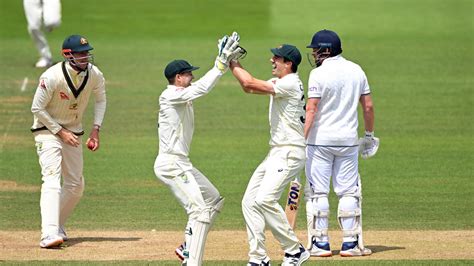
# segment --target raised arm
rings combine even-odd
[[[231,61],[230,66],[232,72],[235,77],[240,83],[242,88],[246,93],[261,94],[270,94],[274,95],[275,93],[272,83],[267,81],[261,80],[255,78],[247,71],[242,67],[240,63],[235,61]]]

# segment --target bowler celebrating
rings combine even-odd
[[[265,245],[265,226],[269,227],[275,237],[279,242],[285,253],[282,266],[300,265],[308,259],[310,255],[299,242],[287,219],[284,211],[278,202],[284,189],[289,183],[304,168],[305,156],[305,146],[303,132],[304,114],[304,91],[302,83],[297,73],[297,67],[301,61],[301,55],[297,48],[292,45],[285,44],[279,47],[271,49],[273,56],[270,60],[272,67],[273,78],[267,81],[256,79],[237,62],[232,61],[231,66],[232,72],[245,92],[270,96],[269,118],[270,126],[270,150],[263,162],[258,166],[251,177],[242,201],[242,208],[247,228],[250,248],[248,265],[253,266],[270,264]]]

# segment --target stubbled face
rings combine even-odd
[[[66,54],[64,56],[70,63],[75,69],[83,71],[86,70],[88,65],[92,60],[92,54],[89,53],[89,51],[85,51],[81,52],[77,52]]]
[[[288,62],[284,62],[284,59],[285,58],[274,55],[270,60],[272,64],[272,75],[276,77],[280,78],[286,74],[285,68],[286,69],[288,69],[289,65],[289,63]]]
[[[177,74],[176,77],[175,82],[175,86],[179,87],[183,87],[185,88],[191,85],[191,83],[194,78],[192,72],[183,72],[185,73]]]

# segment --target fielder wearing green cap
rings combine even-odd
[[[297,68],[301,61],[301,54],[294,45],[284,44],[278,47],[270,49],[273,55],[270,59],[271,67],[271,72],[274,77],[268,80],[262,80],[255,78],[237,62],[232,61],[230,67],[234,76],[240,83],[246,93],[269,96],[270,150],[264,161],[258,166],[250,179],[242,201],[242,208],[247,228],[249,245],[249,265],[270,265],[270,260],[265,244],[265,228],[269,228],[279,242],[285,254],[282,265],[300,265],[308,259],[310,255],[303,247],[289,223],[283,209],[278,203],[283,191],[288,185],[304,169],[305,155],[305,143],[303,134],[304,116],[304,88],[297,72]]]
[[[157,178],[168,187],[188,214],[188,219],[185,231],[184,242],[175,251],[176,255],[183,261],[183,265],[202,265],[204,251],[207,235],[217,215],[223,207],[224,199],[212,183],[198,169],[194,167],[189,158],[189,154],[194,130],[194,120],[193,101],[209,93],[214,87],[223,74],[227,71],[229,61],[241,54],[241,49],[238,45],[239,36],[234,33],[231,37],[225,36],[218,41],[218,55],[212,68],[201,78],[195,82],[192,82],[194,78],[193,71],[199,68],[182,59],[170,61],[164,69],[164,75],[169,84],[159,97],[159,115],[158,119],[159,153],[155,160],[154,169]]]
[[[31,109],[34,119],[31,129],[34,135],[41,169],[43,184],[42,184],[40,201],[42,234],[40,244],[41,248],[51,248],[56,247],[68,240],[64,227],[68,218],[81,198],[84,190],[83,159],[82,147],[84,130],[82,120],[91,95],[94,94],[94,119],[89,131],[89,137],[86,142],[87,147],[92,151],[99,149],[99,131],[105,114],[106,106],[105,80],[101,71],[91,63],[91,56],[88,52],[93,49],[88,40],[82,35],[71,35],[64,40],[62,51],[65,61],[53,65],[41,75],[33,100]]]

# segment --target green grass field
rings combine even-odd
[[[314,32],[326,28],[337,31],[341,38],[345,57],[360,64],[366,72],[375,102],[376,134],[381,140],[380,152],[373,159],[361,162],[360,171],[364,184],[364,229],[372,230],[473,230],[473,132],[474,29],[472,0],[397,0],[363,0],[309,1],[260,0],[254,1],[179,0],[169,1],[84,0],[78,1],[63,1],[63,25],[47,36],[56,61],[60,60],[60,46],[65,36],[77,33],[87,36],[94,49],[95,61],[107,79],[108,107],[101,135],[101,150],[95,153],[85,152],[86,191],[83,199],[68,223],[69,228],[92,230],[183,230],[186,216],[168,190],[156,180],[152,169],[158,146],[156,127],[159,95],[166,85],[162,70],[170,60],[181,58],[201,67],[194,75],[199,78],[212,66],[216,53],[217,38],[236,30],[241,34],[241,43],[250,53],[241,63],[256,77],[264,80],[271,77],[270,48],[286,43],[295,44],[304,55]],[[41,176],[30,128],[32,120],[30,108],[37,80],[42,71],[32,67],[38,55],[28,35],[21,1],[1,0],[0,9],[0,182],[15,181],[20,189],[0,188],[0,230],[40,230],[39,195]],[[195,102],[195,132],[191,154],[192,163],[210,178],[226,199],[226,205],[214,228],[240,230],[246,228],[239,205],[249,177],[268,151],[268,98],[244,94],[229,72],[221,80],[211,94]],[[306,86],[311,67],[304,59],[298,71]],[[298,228],[305,228],[305,213],[299,211]],[[331,212],[336,213],[336,197],[331,194]],[[19,90],[25,77],[30,81],[25,91]],[[84,124],[87,130],[92,121],[89,114]],[[414,262],[410,264],[431,265],[436,262]],[[331,228],[336,230],[337,224],[332,216]],[[385,263],[406,264],[406,260]]]

